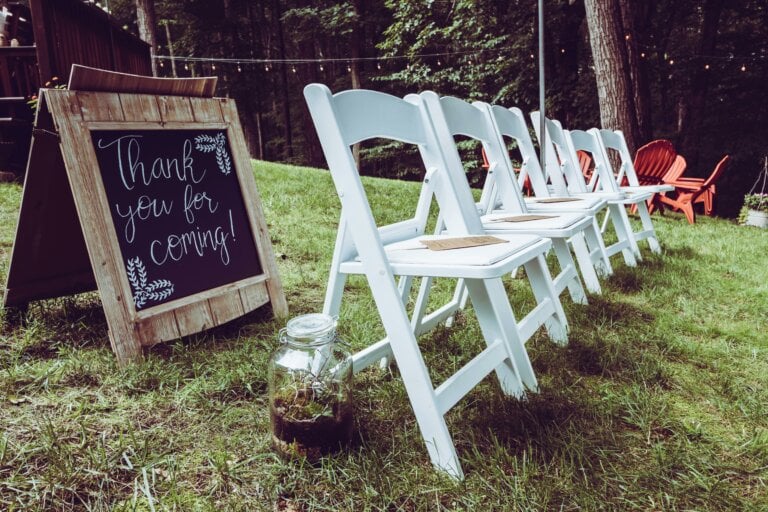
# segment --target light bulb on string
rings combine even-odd
[[[709,64],[705,64],[704,68],[705,70],[709,70],[710,69],[710,65]]]
[[[162,61],[160,61],[159,64],[161,68],[164,67],[164,62]]]
[[[380,62],[377,62],[377,69],[379,70],[381,69],[381,65]]]
[[[215,71],[216,69],[216,64],[214,63],[212,63],[212,71]]]
[[[641,52],[640,56],[641,58],[645,58],[646,57],[646,53],[645,52]]]
[[[237,71],[240,72],[242,72],[242,68],[239,62],[237,66]]]
[[[350,72],[352,71],[351,66],[350,64],[347,64],[347,71]]]
[[[566,50],[565,48],[561,48],[561,54],[563,54],[567,51]]]
[[[267,72],[271,71],[270,70],[270,68],[268,64],[265,64],[264,69]]]
[[[742,72],[745,72],[746,70],[746,65],[742,65],[741,68],[740,68]]]
[[[293,65],[291,70],[293,74],[294,73],[295,75],[296,71],[296,67],[294,66]]]
[[[438,57],[436,64],[438,65],[436,66],[441,66],[441,61]]]
[[[669,61],[669,65],[674,65],[674,59],[670,59]]]
[[[185,62],[184,67],[184,69],[188,71],[189,70],[189,66],[188,63]]]
[[[321,73],[322,72],[324,71],[324,67],[322,63],[319,65],[319,69]]]

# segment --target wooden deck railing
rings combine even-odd
[[[0,144],[5,146],[0,153],[0,170],[11,170],[18,174],[24,170],[31,131],[29,127],[32,112],[25,103],[43,86],[57,78],[55,82],[66,84],[73,63],[109,70],[142,75],[151,75],[150,46],[131,33],[125,31],[103,10],[81,0],[29,0],[29,9],[17,3],[16,8],[23,9],[24,27],[19,26],[22,16],[14,16],[21,46],[0,46]]]

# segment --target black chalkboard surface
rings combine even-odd
[[[92,130],[91,135],[105,191],[136,310],[142,310],[263,273],[225,130],[190,129],[164,130]]]

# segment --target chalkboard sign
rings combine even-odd
[[[262,270],[233,163],[226,130],[92,130],[91,134],[105,190],[125,267],[126,276],[131,286],[135,309],[140,310],[260,274]]]
[[[97,289],[103,305],[110,343],[120,364],[142,358],[142,348],[218,326],[269,303],[277,316],[287,316],[287,307],[235,103],[225,98],[171,95],[181,85],[172,79],[146,78],[87,69],[69,82],[114,87],[123,92],[95,92],[84,90],[42,90],[4,299],[4,307],[23,307],[27,301]],[[212,89],[201,81],[200,90]]]

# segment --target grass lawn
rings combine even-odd
[[[559,349],[540,332],[527,344],[542,390],[523,402],[504,397],[490,377],[448,413],[448,420],[467,478],[459,484],[433,471],[397,372],[370,369],[355,377],[355,441],[350,449],[314,466],[281,460],[271,451],[266,386],[266,364],[284,320],[271,320],[263,311],[202,334],[151,348],[143,362],[120,370],[110,350],[99,300],[94,293],[31,304],[25,326],[3,325],[0,340],[0,510],[206,511],[405,510],[768,510],[768,232],[702,216],[693,227],[678,213],[653,217],[665,253],[656,257],[642,244],[644,261],[632,269],[613,259],[616,275],[603,283],[604,295],[589,297],[589,307],[563,301],[571,325],[570,345]],[[256,176],[292,315],[320,311],[340,207],[327,171],[255,162]],[[482,342],[470,308],[451,330],[440,328],[420,340],[436,381],[475,355]],[[364,279],[350,281],[340,322],[341,335],[357,349],[382,336],[382,330]],[[374,179],[366,181],[377,214],[384,222],[405,214],[418,195],[418,184]],[[19,185],[0,184],[0,278],[5,282],[21,193]],[[513,283],[514,304],[531,302],[521,283]]]

